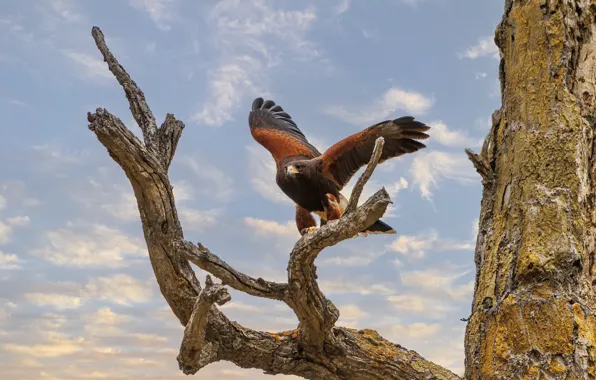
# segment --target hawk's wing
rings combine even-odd
[[[254,139],[267,149],[272,155],[277,163],[287,157],[301,155],[310,158],[314,158],[322,154],[313,146],[309,142],[288,113],[284,112],[281,106],[277,105],[271,100],[264,101],[262,98],[256,98],[253,103],[251,112],[249,114],[249,124],[251,133]]]
[[[418,141],[429,137],[425,132],[431,128],[409,116],[405,116],[394,120],[390,120],[379,123],[344,139],[327,149],[320,158],[322,162],[322,174],[337,184],[340,190],[348,183],[351,178],[360,168],[368,163],[373,151],[377,137],[383,137],[385,141],[382,154],[379,162],[408,153],[412,153],[427,146]]]

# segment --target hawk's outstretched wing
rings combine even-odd
[[[306,156],[306,158],[314,158],[322,154],[313,146],[309,142],[288,113],[283,110],[281,106],[277,105],[271,100],[264,101],[261,97],[255,99],[252,105],[252,109],[249,115],[249,125],[253,138],[268,150],[272,155],[277,163],[286,157],[295,156]]]
[[[340,190],[344,187],[358,170],[369,162],[377,137],[383,137],[385,141],[382,154],[379,162],[408,153],[412,153],[427,146],[418,141],[430,137],[425,132],[431,128],[409,116],[405,116],[397,119],[381,122],[342,140],[327,149],[319,159],[322,160],[322,175],[336,183]]]

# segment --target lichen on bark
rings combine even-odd
[[[592,169],[594,74],[596,70],[595,60],[587,54],[594,51],[595,43],[593,31],[596,3],[585,0],[542,0],[516,1],[507,0],[503,18],[496,31],[495,41],[501,52],[500,76],[502,89],[502,108],[493,114],[493,124],[480,156],[490,166],[492,181],[485,182],[475,256],[477,275],[472,311],[466,334],[466,379],[594,378],[594,293],[592,288],[594,197]]]

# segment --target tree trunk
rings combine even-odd
[[[595,379],[596,321],[594,314],[594,225],[596,221],[593,155],[594,98],[596,92],[596,42],[593,35],[596,0],[506,0],[504,17],[496,31],[495,41],[501,50],[500,76],[502,91],[502,108],[494,113],[492,128],[479,155],[468,152],[483,180],[484,187],[475,257],[477,276],[471,317],[466,330],[466,379]]]

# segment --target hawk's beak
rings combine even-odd
[[[297,174],[298,174],[298,170],[292,165],[290,165],[286,167],[286,174],[289,176],[293,176]]]

